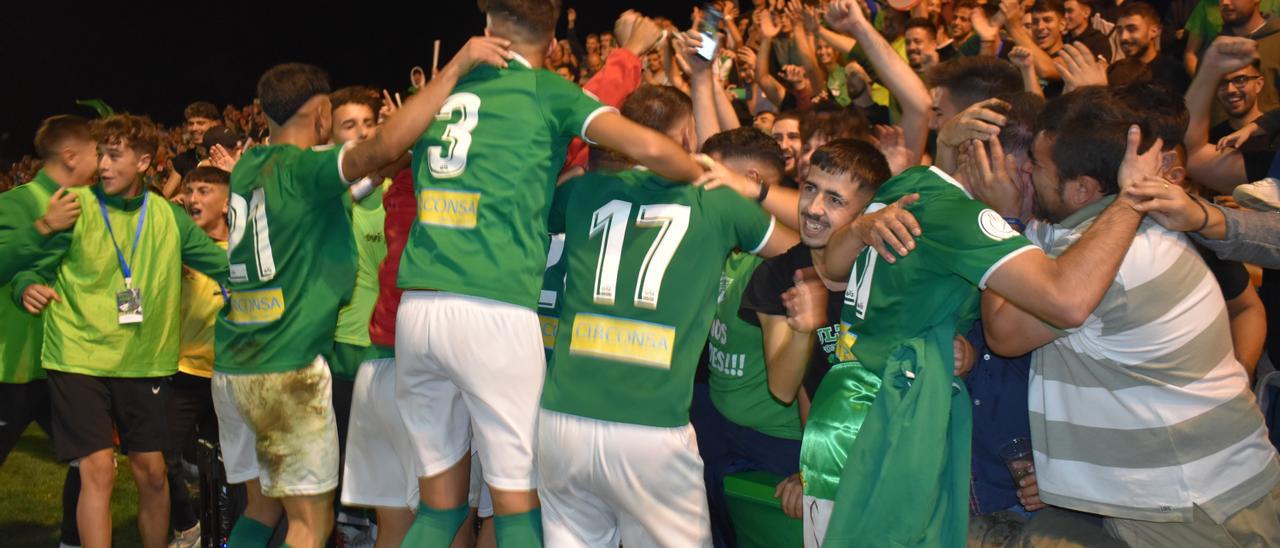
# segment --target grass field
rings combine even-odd
[[[66,466],[54,460],[51,444],[45,433],[33,424],[24,434],[17,446],[0,469],[0,546],[16,548],[53,548],[58,546],[62,516],[61,495]],[[137,492],[125,457],[117,456],[118,472],[115,490],[112,498],[113,546],[129,548],[140,546],[136,523],[137,507]]]

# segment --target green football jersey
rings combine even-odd
[[[798,409],[794,404],[784,405],[773,397],[768,387],[761,328],[740,319],[738,313],[744,291],[755,270],[764,261],[760,257],[735,250],[725,260],[720,280],[715,314],[708,343],[710,397],[717,410],[726,418],[736,424],[753,429],[773,437],[797,440],[802,438]]]
[[[323,147],[307,150],[288,144],[255,147],[245,152],[232,172],[229,211],[229,289],[231,302],[219,315],[216,331],[215,371],[233,374],[284,372],[304,367],[333,345],[339,308],[350,298],[355,282],[355,253],[351,224],[342,201],[348,185],[341,172],[341,148]]]
[[[725,256],[735,247],[757,252],[769,238],[774,221],[755,204],[724,188],[706,192],[695,187],[668,182],[647,171],[632,170],[618,173],[592,173],[569,182],[557,190],[549,218],[550,230],[565,233],[564,260],[568,260],[564,301],[552,367],[546,382],[541,405],[545,409],[601,420],[664,427],[687,425],[694,372],[715,311],[719,276]]]
[[[378,270],[387,252],[384,231],[385,210],[382,204],[383,192],[391,184],[388,178],[366,197],[352,205],[351,218],[357,261],[354,290],[350,302],[339,311],[337,328],[335,336],[336,342],[365,347],[370,346],[369,323],[379,291]]]
[[[40,364],[43,324],[41,317],[32,315],[12,299],[7,298],[13,292],[11,276],[2,276],[0,288],[0,309],[0,323],[4,328],[0,335],[0,383],[23,384],[46,376]],[[49,200],[59,186],[41,169],[32,181],[0,194],[0,250],[6,259],[16,258],[29,260],[44,238],[37,233],[32,234],[34,221],[46,213]],[[28,264],[15,264],[10,270],[25,268]]]
[[[567,263],[564,259],[564,234],[555,234],[551,235],[546,267],[538,303],[538,313],[547,363],[550,368],[552,360],[562,307]]]
[[[405,289],[434,289],[505,302],[536,310],[548,246],[547,211],[571,139],[583,135],[596,115],[612,108],[603,106],[577,86],[544,69],[531,69],[523,58],[515,58],[508,69],[480,66],[461,79],[431,126],[413,148],[413,168],[419,211],[399,266],[398,287]]]
[[[967,332],[966,320],[976,319],[977,293],[994,269],[1016,253],[1035,248],[1033,244],[1009,226],[999,214],[972,198],[962,185],[937,168],[916,167],[908,170],[888,181],[879,189],[868,211],[887,205],[910,193],[920,193],[920,200],[908,208],[920,224],[922,235],[916,238],[916,249],[892,264],[882,261],[874,248],[866,247],[854,263],[841,314],[842,331],[838,349],[842,361],[857,359],[871,371],[881,372],[891,349],[906,340],[919,337],[940,325],[952,324],[958,333]]]

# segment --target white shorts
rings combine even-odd
[[[532,459],[537,411],[545,374],[545,359],[539,319],[533,310],[492,300],[436,291],[405,291],[397,314],[397,400],[415,448],[420,473],[426,477],[438,475],[464,459],[472,449],[472,431],[482,464],[485,482],[495,489],[517,491],[536,489],[537,481]]]
[[[322,357],[316,357],[309,366],[291,371],[273,373],[230,375],[215,371],[211,381],[211,393],[218,422],[220,443],[228,484],[237,484],[258,478],[263,495],[275,498],[321,494],[333,491],[338,483],[338,446],[336,422],[332,402],[331,378],[328,365]]]
[[[709,513],[703,478],[703,467],[692,426],[665,428],[594,420],[542,409],[539,416],[538,441],[539,496],[541,500],[545,546],[566,547],[616,546],[620,543],[629,548],[655,546],[700,547],[711,546]]]
[[[803,516],[804,548],[817,548],[821,546],[827,530],[832,513],[833,501],[807,495],[803,496]]]
[[[355,381],[348,435],[341,501],[345,505],[417,509],[419,499],[417,465],[412,444],[395,399],[396,376],[394,359],[377,359],[363,362],[360,366]]]

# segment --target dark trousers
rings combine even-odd
[[[183,469],[182,461],[185,454],[189,463],[195,461],[195,443],[197,439],[205,439],[216,445],[218,440],[217,421],[211,396],[210,379],[179,372],[170,379],[170,397],[167,403],[167,408],[170,443],[164,453],[170,487],[170,516],[171,530],[184,531],[196,525],[199,519],[199,511],[193,503]]]
[[[695,384],[691,410],[691,421],[695,429],[700,453],[704,463],[704,479],[707,492],[714,546],[721,548],[736,546],[733,525],[728,513],[724,488],[724,477],[735,473],[754,470],[762,471],[784,477],[798,472],[801,441],[777,438],[731,422],[716,410],[709,396],[709,384]]]

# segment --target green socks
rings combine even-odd
[[[265,547],[273,535],[274,528],[248,517],[242,516],[235,523],[227,542],[228,548],[254,548]]]
[[[445,510],[436,510],[420,502],[415,518],[402,543],[403,547],[423,548],[446,547],[450,546],[460,527],[469,514],[469,506],[464,504],[456,508]]]
[[[498,545],[504,548],[541,548],[543,544],[543,535],[540,508],[536,508],[526,513],[502,516],[495,515],[493,519]]]

